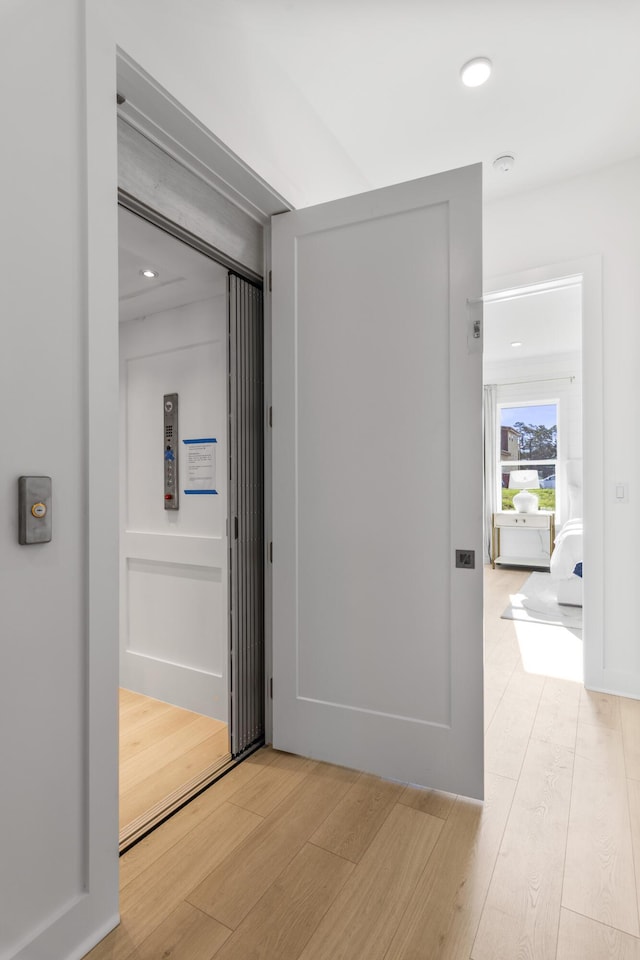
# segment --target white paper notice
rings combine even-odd
[[[185,472],[186,476],[184,494],[199,494],[210,495],[217,494],[216,483],[216,439],[205,439],[184,440],[186,457]]]

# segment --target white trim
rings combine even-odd
[[[605,596],[604,585],[604,424],[602,276],[602,257],[597,254],[575,260],[562,262],[489,279],[484,286],[489,296],[515,288],[527,287],[561,280],[572,281],[579,276],[582,281],[582,357],[584,512],[585,516],[584,549],[585,568],[584,681],[587,689],[604,689],[607,685],[607,672],[604,667]]]
[[[574,288],[580,286],[582,281],[581,275],[567,276],[544,282],[538,282],[510,288],[499,289],[485,294],[477,300],[468,300],[469,303],[481,302],[485,305],[489,303],[509,301],[556,290]]]
[[[292,205],[260,177],[120,48],[116,50],[118,92],[126,98],[117,111],[129,124],[189,170],[263,225],[267,224],[272,215],[292,209]]]

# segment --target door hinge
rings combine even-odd
[[[268,291],[272,293],[272,272],[273,271],[269,270],[268,277]]]
[[[273,544],[271,540],[269,543],[269,561],[272,565],[273,561]]]
[[[239,531],[239,520],[237,516],[235,516],[234,519],[234,539],[238,541]]]
[[[271,676],[270,681],[270,699],[273,699],[273,679]]]
[[[270,428],[271,428],[273,424],[272,411],[272,406],[269,407],[268,416],[268,423]]]
[[[473,323],[473,339],[481,339],[481,321],[477,318]]]

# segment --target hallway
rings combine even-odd
[[[640,960],[640,937],[635,860],[640,866],[640,702],[585,692],[578,682],[525,672],[522,664],[517,624],[498,617],[528,573],[486,570],[486,803],[410,787],[263,748],[121,858],[121,925],[87,955],[89,960],[157,960],[173,951],[180,960],[460,960],[510,960],[524,955],[539,960]]]

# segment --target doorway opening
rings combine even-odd
[[[264,739],[264,454],[262,292],[260,286],[237,275],[190,244],[119,205],[120,484],[120,850],[125,850],[226,771],[237,759],[261,745]]]
[[[583,280],[579,274],[558,279],[504,290],[484,298],[485,333],[483,367],[485,443],[485,628],[487,639],[485,669],[485,723],[488,772],[501,773],[512,760],[511,776],[523,757],[500,755],[501,734],[519,714],[524,752],[543,692],[553,687],[554,696],[575,699],[584,681],[582,562],[583,539]]]

